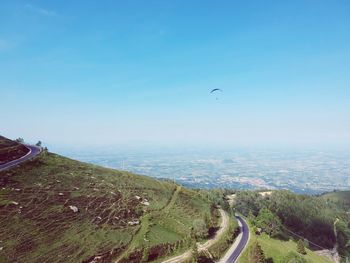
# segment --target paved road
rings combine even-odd
[[[11,168],[24,162],[33,158],[38,155],[41,151],[41,148],[36,146],[29,145],[25,145],[29,150],[29,151],[26,155],[19,158],[15,160],[0,165],[0,171],[2,171]]]
[[[235,263],[241,254],[248,243],[249,237],[249,228],[247,224],[244,219],[237,215],[236,217],[238,221],[240,229],[240,233],[236,239],[236,240],[229,250],[227,252],[223,258],[218,262],[221,263]]]

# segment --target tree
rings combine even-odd
[[[196,241],[193,241],[192,246],[192,252],[193,262],[197,262],[199,257],[198,247]]]
[[[206,227],[209,228],[212,226],[212,222],[208,213],[205,213],[204,220]]]
[[[265,263],[266,261],[264,253],[259,243],[257,241],[251,246],[249,256],[249,262],[254,263]]]
[[[148,246],[144,248],[142,252],[144,253],[142,253],[142,257],[141,261],[144,262],[148,262],[149,254],[150,250]]]
[[[41,147],[42,143],[40,140],[36,143],[36,146]]]
[[[248,215],[248,219],[250,222],[254,222],[255,218],[256,218],[252,212],[251,210]]]
[[[343,220],[339,220],[336,225],[337,239],[338,251],[341,256],[346,256],[350,251],[350,227],[349,229],[347,225]]]
[[[297,243],[297,252],[303,255],[306,255],[307,254],[305,248],[303,240],[299,239]]]
[[[262,208],[259,212],[258,216],[256,217],[255,222],[256,227],[261,228],[263,232],[267,233],[270,237],[279,233],[281,228],[281,222],[279,218],[275,215],[268,209],[266,208]]]
[[[24,139],[20,137],[15,140],[15,141],[19,143],[24,143]]]
[[[263,206],[264,208],[266,203],[265,199],[262,198],[259,193],[251,191],[241,191],[237,193],[235,200],[235,206],[236,210],[242,213],[243,215],[248,216],[249,212],[252,212],[255,217]]]

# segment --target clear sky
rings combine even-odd
[[[41,140],[50,144],[63,144],[96,145],[146,142],[164,144],[282,144],[350,144],[350,0],[236,1],[175,0],[145,1],[36,1],[0,0],[0,134],[13,138],[21,136],[30,141]],[[209,93],[214,87],[224,91],[216,96]]]

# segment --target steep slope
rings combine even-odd
[[[153,260],[171,253],[176,249],[187,249],[192,242],[191,231],[193,221],[212,215],[209,202],[198,192],[186,189],[170,182],[160,181],[147,177],[100,167],[76,161],[44,151],[39,157],[16,168],[0,173],[0,248],[0,262],[83,262],[91,262],[94,258],[96,262],[111,262],[117,259],[121,262],[139,262],[141,258]]]
[[[0,164],[2,164],[19,158],[25,155],[29,150],[24,146],[14,141],[8,139],[2,136],[0,136]]]

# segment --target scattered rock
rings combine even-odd
[[[135,195],[135,197],[138,201],[139,200],[142,198],[139,196]]]
[[[5,247],[0,247],[0,251],[2,251],[4,248]]]
[[[56,180],[57,183],[61,183],[61,181],[60,180]]]
[[[102,256],[95,256],[92,261],[89,261],[89,263],[97,263],[104,262],[101,260],[103,260]]]
[[[16,187],[15,191],[21,191],[21,189],[17,188]]]
[[[128,225],[132,225],[131,226],[140,224],[139,220],[135,220],[137,219],[130,221],[128,221]]]
[[[148,206],[151,204],[147,201],[142,201],[141,204]]]
[[[79,210],[76,206],[70,205],[69,208],[75,213],[77,213]]]
[[[64,194],[63,193],[59,193],[59,196],[63,196]]]

